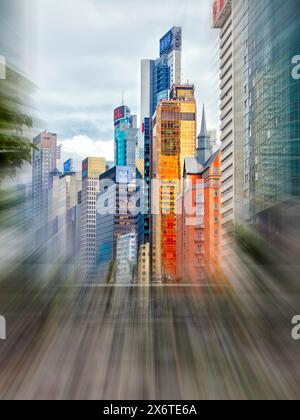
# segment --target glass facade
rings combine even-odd
[[[135,164],[136,153],[137,137],[138,133],[136,116],[131,115],[130,109],[126,106],[122,106],[117,108],[114,112],[115,141],[115,164],[118,166],[134,166]]]
[[[160,183],[158,194],[159,206],[159,215],[154,215],[154,210],[152,213],[152,266],[154,279],[165,281],[174,280],[176,277],[176,200],[180,191],[181,181],[183,176],[184,160],[187,157],[194,157],[196,149],[196,132],[197,128],[196,117],[196,102],[194,96],[194,86],[186,87],[187,96],[177,97],[177,88],[174,87],[171,101],[162,101],[158,107],[153,123],[153,132],[151,149],[152,157],[152,165],[151,172],[152,178],[156,178]]]
[[[143,226],[143,214],[136,215],[129,213],[127,206],[137,192],[138,187],[136,183],[141,177],[140,173],[133,167],[116,166],[111,169],[100,176],[100,184],[99,193],[97,196],[97,201],[105,196],[105,211],[100,214],[97,210],[96,221],[96,259],[98,278],[103,283],[107,281],[109,274],[116,259],[116,249],[118,238],[123,235],[134,233],[137,235],[138,246],[142,244]],[[124,202],[124,184],[128,189]],[[104,181],[110,181],[111,185],[109,187]],[[126,209],[124,213],[124,204]]]
[[[299,181],[300,173],[300,82],[293,75],[295,56],[300,55],[300,9],[298,0],[250,0],[246,4],[244,40],[245,50],[244,75],[245,85],[245,214],[247,220],[260,224],[269,225],[271,216],[275,212],[279,218],[273,222],[279,222],[281,205],[294,202],[299,199],[300,185]]]

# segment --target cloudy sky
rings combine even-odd
[[[125,91],[125,101],[134,113],[139,113],[140,93],[140,59],[145,58],[157,58],[159,38],[174,25],[182,25],[184,34],[183,55],[183,81],[196,83],[199,117],[203,102],[205,102],[209,128],[217,128],[219,99],[218,84],[218,32],[211,29],[211,0],[35,0],[34,14],[30,9],[31,23],[27,27],[27,34],[30,62],[30,76],[38,87],[35,105],[39,112],[43,122],[40,127],[58,133],[60,141],[63,145],[63,158],[71,156],[78,161],[89,155],[103,155],[112,161],[113,157],[113,133],[112,110],[120,104],[123,90]],[[33,0],[25,0],[33,4]]]

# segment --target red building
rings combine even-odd
[[[220,195],[221,183],[221,152],[217,151],[212,154],[211,140],[209,134],[206,129],[205,116],[204,113],[201,132],[198,138],[197,158],[185,158],[184,173],[183,192],[177,201],[177,277],[179,282],[185,282],[198,283],[205,282],[219,270],[221,231],[221,199]]]

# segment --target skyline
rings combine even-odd
[[[201,4],[196,4],[196,0],[188,0],[183,3],[176,0],[170,5],[160,5],[159,13],[152,13],[153,2],[143,5],[143,9],[135,8],[134,29],[131,23],[131,15],[137,0],[129,0],[125,11],[120,13],[121,1],[112,4],[91,0],[83,4],[82,0],[75,0],[71,8],[68,0],[53,9],[53,2],[42,0],[37,4],[35,19],[38,24],[27,29],[27,44],[33,45],[32,61],[27,68],[38,88],[35,103],[43,122],[39,129],[45,129],[57,133],[59,140],[63,145],[62,160],[72,157],[75,161],[75,165],[79,170],[79,162],[88,156],[103,156],[113,161],[113,109],[121,103],[123,90],[125,94],[125,102],[131,109],[133,114],[139,115],[140,97],[140,65],[142,59],[158,57],[159,39],[175,24],[183,27],[183,69],[182,80],[195,84],[198,109],[198,124],[199,128],[203,103],[205,103],[207,119],[209,128],[218,129],[219,109],[218,56],[218,32],[211,29],[211,13],[210,0],[202,0]],[[123,31],[128,38],[128,42],[119,43]],[[210,54],[214,47],[214,59],[204,60]],[[116,16],[104,23],[102,16]],[[55,32],[49,31],[49,27],[56,27]],[[124,63],[120,72],[120,62]],[[107,31],[111,36],[105,38]],[[84,29],[90,27],[89,33]]]

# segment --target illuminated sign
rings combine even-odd
[[[169,53],[172,51],[173,47],[173,41],[174,39],[172,30],[170,30],[160,41],[160,55],[164,55]]]
[[[121,106],[114,110],[114,122],[115,122],[126,117],[126,108],[125,106]]]
[[[222,28],[231,11],[231,0],[215,0],[213,6],[213,27],[216,28]]]
[[[64,173],[69,173],[73,171],[73,163],[72,159],[67,160],[64,164]]]
[[[86,161],[83,161],[82,166],[82,177],[83,179],[88,177],[88,160],[84,160]]]

